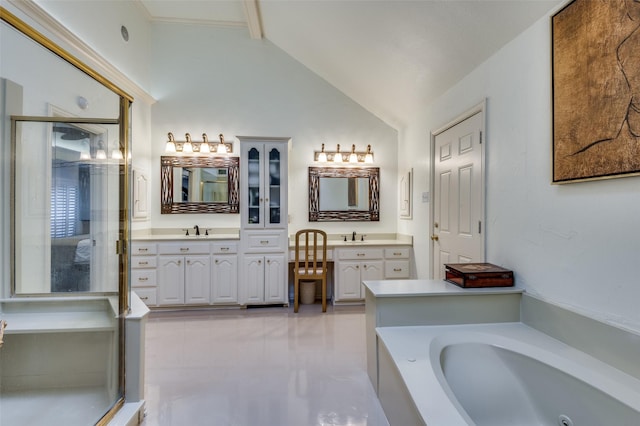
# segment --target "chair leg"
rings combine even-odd
[[[299,281],[300,280],[296,279],[294,281],[294,313],[297,313],[299,308]]]
[[[322,279],[322,312],[326,312],[327,306],[326,298],[327,292],[327,290],[326,279]]]

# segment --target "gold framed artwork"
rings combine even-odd
[[[573,0],[552,17],[553,107],[553,183],[562,183],[636,175],[640,174],[640,2],[636,0],[609,0],[605,1]]]

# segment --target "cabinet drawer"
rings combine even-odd
[[[362,248],[360,249],[339,249],[337,257],[341,260],[351,260],[374,259],[383,259],[383,248]]]
[[[131,268],[136,269],[155,268],[157,264],[156,260],[158,259],[154,256],[132,256],[131,261]]]
[[[385,258],[388,259],[408,259],[410,254],[410,248],[406,247],[399,247],[395,248],[385,248],[384,253],[385,251]]]
[[[238,246],[237,242],[220,242],[216,243],[211,243],[211,252],[214,254],[218,254],[237,253],[238,251],[237,245]]]
[[[409,260],[392,260],[385,262],[385,279],[393,279],[395,278],[400,279],[409,278]]]
[[[267,249],[271,250],[278,249],[282,249],[284,246],[284,238],[282,233],[267,233],[253,234],[249,233],[246,237],[247,241],[246,242],[248,250],[263,250]]]
[[[164,243],[158,245],[158,250],[159,254],[210,254],[210,244],[205,242],[197,242],[185,241],[180,243]]]
[[[154,243],[137,242],[133,242],[131,246],[132,247],[131,252],[132,255],[153,255],[157,253],[157,245]]]
[[[142,287],[156,287],[156,270],[146,269],[148,270],[142,269],[138,270],[131,270],[131,284],[133,288]]]
[[[156,289],[153,287],[148,287],[146,288],[135,288],[134,291],[144,303],[148,306],[157,306]]]

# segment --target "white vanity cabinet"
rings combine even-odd
[[[238,248],[237,243],[233,242],[212,243],[211,296],[211,304],[238,304],[238,261],[237,252]]]
[[[410,279],[409,261],[410,253],[410,247],[401,246],[388,248],[380,247],[336,248],[335,259],[335,290],[334,303],[363,303],[365,296],[365,291],[362,281],[374,281],[388,279]]]
[[[157,302],[159,306],[191,304],[209,304],[211,299],[211,266],[210,247],[208,243],[187,241],[183,243],[158,243],[158,279]]]
[[[243,257],[243,263],[244,291],[244,304],[287,304],[287,291],[286,281],[287,263],[284,254],[272,254],[268,255],[256,254],[245,254]]]
[[[149,242],[133,242],[131,246],[131,283],[132,289],[147,306],[157,306],[157,273],[156,269],[157,263],[157,244]]]
[[[289,138],[260,138],[239,136],[241,151],[240,183],[241,203],[241,280],[242,285],[240,303],[244,305],[263,304],[288,304],[288,270],[287,255],[288,239],[287,235],[288,217],[287,186]]]
[[[360,301],[364,299],[364,290],[361,284],[363,280],[381,280],[384,276],[384,251],[380,248],[341,248],[336,250],[336,259],[335,272],[336,276],[335,283],[335,302],[353,301]]]

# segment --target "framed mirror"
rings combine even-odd
[[[326,221],[379,221],[379,168],[372,167],[337,168],[329,167],[309,167],[309,221],[313,222]]]
[[[239,213],[239,157],[197,157],[161,156],[161,214],[198,213]]]

